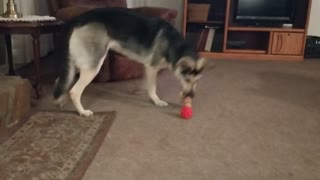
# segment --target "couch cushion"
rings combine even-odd
[[[131,8],[137,12],[141,13],[148,16],[154,16],[162,18],[167,20],[168,19],[175,19],[177,17],[178,13],[178,11],[174,9],[158,7],[139,7],[135,8]]]
[[[111,55],[110,62],[110,80],[113,81],[127,80],[131,79],[140,78],[143,76],[144,72],[144,66],[141,64],[135,61],[130,60],[127,58],[115,52],[111,51],[110,52],[110,57]]]

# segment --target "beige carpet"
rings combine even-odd
[[[117,111],[117,119],[93,162],[83,178],[87,180],[214,180],[320,180],[320,61],[308,61],[304,63],[237,61],[216,61],[216,69],[206,73],[198,86],[198,91],[194,104],[194,118],[189,121],[184,121],[177,116],[180,108],[178,96],[179,88],[176,80],[167,72],[162,73],[159,80],[159,96],[171,104],[166,108],[159,108],[152,105],[144,94],[137,95],[131,94],[139,81],[135,81],[116,83],[92,84],[85,92],[83,99],[84,105],[94,111]],[[45,97],[37,108],[49,110],[53,108],[49,101],[49,97]],[[66,110],[75,110],[72,106],[68,103]]]

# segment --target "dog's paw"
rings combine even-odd
[[[68,100],[68,96],[66,95],[64,95],[54,101],[54,105],[55,104],[57,108],[61,109],[67,102]]]
[[[55,102],[56,108],[61,109],[63,108],[66,103],[66,101],[62,102],[56,103]]]
[[[89,110],[85,110],[79,113],[80,115],[81,116],[88,117],[93,115],[93,112]]]
[[[154,101],[154,103],[156,106],[163,107],[167,107],[168,105],[168,103],[164,101],[160,100],[156,100],[158,101]]]

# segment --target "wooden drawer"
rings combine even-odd
[[[293,33],[279,32],[275,32],[274,34],[273,32],[273,36],[272,47],[271,45],[272,50],[271,53],[277,55],[302,55],[305,35],[303,34],[305,33]]]

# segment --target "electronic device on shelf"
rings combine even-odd
[[[293,23],[294,19],[295,7],[295,0],[235,0],[234,11],[234,22],[237,23],[248,26],[255,26],[276,27],[280,27],[284,24],[289,24]]]
[[[308,36],[307,39],[305,53],[305,58],[320,58],[320,37],[314,36]]]

